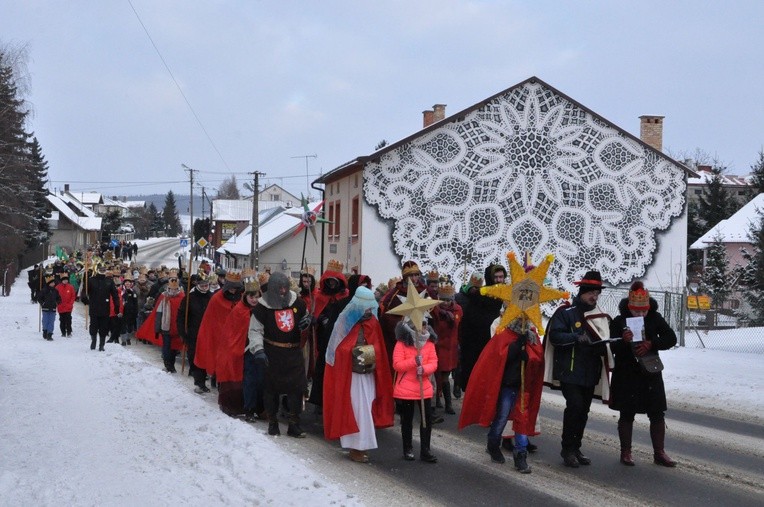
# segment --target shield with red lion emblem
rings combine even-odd
[[[275,313],[275,317],[277,325],[280,331],[285,332],[289,332],[293,330],[295,326],[294,314],[292,309],[290,307],[289,309],[277,310]]]

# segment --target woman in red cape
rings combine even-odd
[[[524,345],[517,332],[512,330],[517,320],[491,338],[479,357],[470,377],[470,389],[466,392],[458,425],[460,429],[472,424],[489,427],[494,423],[502,389],[502,384],[505,379],[505,369],[511,346],[518,342],[514,350],[524,349],[527,359],[523,356],[519,390],[508,417],[513,423],[512,428],[516,435],[528,436],[537,435],[536,424],[540,403],[543,384],[544,360],[541,342],[534,329],[527,333]],[[488,448],[494,462],[503,462],[500,449],[501,431],[497,439],[489,437]],[[524,447],[520,452],[525,453]]]
[[[364,451],[377,447],[374,429],[393,426],[393,400],[392,379],[383,336],[379,322],[376,317],[377,305],[373,292],[365,287],[359,287],[351,301],[338,317],[327,348],[323,398],[324,435],[328,440],[340,439],[343,447],[350,448],[350,457],[355,461],[366,462],[369,458]],[[373,345],[376,358],[376,366],[372,373],[362,374],[352,372],[352,350],[357,344],[360,328],[366,344]],[[359,421],[356,417],[357,412],[363,419]],[[371,410],[368,418],[367,408]]]

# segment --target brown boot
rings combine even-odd
[[[631,450],[633,426],[633,420],[628,420],[619,419],[618,424],[618,431],[621,449],[620,452],[620,462],[627,466],[633,466],[635,465],[632,458]]]
[[[349,457],[352,461],[360,463],[368,463],[369,461],[368,455],[363,451],[358,450],[354,449],[350,449],[349,453]]]
[[[654,451],[654,463],[666,467],[676,467],[676,462],[671,459],[664,451],[665,431],[665,421],[655,422],[651,421],[650,426],[650,433]]]

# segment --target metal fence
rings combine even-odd
[[[677,334],[678,345],[690,348],[703,348],[736,352],[764,354],[764,327],[747,327],[748,320],[745,308],[734,310],[687,310],[687,295],[683,293],[650,290],[650,295],[658,302],[658,310]],[[628,296],[628,288],[604,288],[597,304],[614,318],[619,314],[618,306],[621,300]]]

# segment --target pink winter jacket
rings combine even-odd
[[[416,361],[417,349],[412,345],[407,345],[397,340],[393,354],[393,367],[396,373],[393,396],[397,399],[420,399],[420,383],[416,373]],[[433,389],[428,377],[437,370],[437,356],[434,343],[428,340],[421,350],[422,362],[424,369],[423,381],[424,399],[433,398]]]

